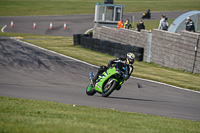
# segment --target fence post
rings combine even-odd
[[[151,47],[152,37],[152,33],[150,31],[148,34],[148,39],[147,44],[148,42],[147,47],[147,49],[146,62],[150,63],[151,59]]]
[[[199,42],[200,34],[197,39],[197,43],[195,47],[195,52],[194,63],[193,64],[192,73],[194,73],[194,69],[196,61],[197,51]]]

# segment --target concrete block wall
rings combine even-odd
[[[118,29],[106,27],[102,26],[103,27],[94,27],[93,34],[93,38],[97,38],[103,40],[111,41],[119,43],[133,46],[142,47],[144,48],[144,56],[147,52],[147,48],[148,38],[149,31],[145,30],[143,30],[140,32],[133,30],[128,29],[124,29],[122,28],[118,30]],[[146,60],[146,56],[145,55],[143,58],[143,60]]]
[[[181,32],[181,34],[168,32],[169,31],[164,31],[155,29],[152,33],[151,53],[151,62],[165,67],[176,68],[187,71],[196,73],[200,73],[200,59],[200,55],[199,57],[200,52],[198,48],[198,51],[195,51],[195,47],[197,46],[197,42],[199,35],[198,33],[194,33],[185,31]]]
[[[111,41],[128,45],[142,47],[144,48],[143,61],[147,61],[147,57],[150,52],[150,62],[166,67],[175,68],[195,73],[200,73],[200,37],[199,39],[200,34],[198,33],[189,32],[185,31],[181,32],[181,34],[177,33],[171,33],[171,32],[154,29],[151,34],[148,30],[143,30],[140,32],[134,30],[122,29],[117,30],[117,29],[106,27],[94,27],[93,37],[96,38],[103,40]],[[151,40],[151,44],[149,44],[149,40],[150,34],[152,35]],[[197,47],[197,43],[199,48],[197,48],[195,52],[195,47]]]
[[[169,32],[160,30],[153,30],[152,35],[151,52],[151,62],[152,62],[159,65],[167,67],[177,68],[178,67],[177,63],[179,59],[179,46],[180,34],[176,34],[174,33],[170,34]]]

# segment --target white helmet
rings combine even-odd
[[[132,65],[134,63],[135,55],[132,53],[127,53],[126,56],[126,62],[128,65]]]

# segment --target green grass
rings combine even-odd
[[[200,122],[155,116],[117,111],[110,109],[103,109],[81,106],[72,107],[72,105],[51,102],[21,99],[4,97],[0,97],[0,133],[7,133],[13,132],[18,133],[47,133],[63,132],[72,133],[76,132],[81,133],[94,132],[98,133],[107,132],[126,133],[130,132],[147,133],[159,133],[157,132],[167,133],[171,132],[176,133],[196,133],[200,132]],[[14,16],[37,15],[53,15],[76,14],[94,13],[94,8],[96,3],[103,3],[104,0],[37,0],[0,0],[0,16]],[[80,46],[73,46],[72,38],[68,37],[59,37],[31,34],[9,33],[0,33],[0,36],[23,36],[25,41],[26,41],[45,48],[56,51],[60,53],[80,59],[96,65],[106,65],[107,61],[114,58],[114,57],[107,55],[80,48]],[[141,62],[136,61],[134,65],[135,69],[132,76],[155,80],[171,84],[182,87],[200,91],[200,74],[193,74],[178,70],[168,68],[164,68],[151,63]],[[114,4],[121,4],[125,5],[124,12],[145,12],[148,8],[152,11],[176,11],[199,10],[200,0],[194,0],[189,1],[185,0],[137,0],[114,0]],[[145,22],[146,29],[150,29],[157,28],[159,21],[152,22]],[[97,57],[94,63],[93,56]]]
[[[132,132],[141,133],[159,133],[157,132],[168,133],[172,132],[175,133],[196,133],[200,132],[200,122],[194,121],[184,120],[172,118],[168,118],[159,116],[146,115],[144,114],[127,112],[117,111],[113,109],[105,109],[97,108],[82,106],[77,106],[73,107],[72,105],[53,102],[32,100],[24,99],[11,98],[7,97],[0,97],[0,133],[9,133],[13,132],[18,133],[78,133],[90,133],[88,132],[97,133],[134,133]]]
[[[127,12],[146,12],[147,9],[150,9],[152,11],[184,11],[195,10],[199,10],[200,8],[198,4],[200,4],[200,1],[198,0],[193,0],[189,1],[183,0],[123,0],[125,1],[119,0],[119,2],[116,0],[116,3],[120,3],[125,5],[125,7],[124,11]]]
[[[94,13],[95,9],[95,4],[98,3],[102,3],[105,1],[103,0],[0,0],[0,16],[19,16],[40,15],[55,15],[76,14],[83,14]],[[114,0],[114,4],[120,4],[125,5],[124,12],[146,12],[146,10],[151,9],[151,11],[182,11],[199,10],[200,1],[198,0],[163,0],[162,1],[158,0]]]
[[[76,58],[95,65],[99,66],[103,65],[107,65],[108,61],[115,58],[115,57],[105,54],[95,52],[90,50],[84,49],[79,46],[73,46],[73,39],[74,38],[70,37],[52,36],[42,35],[20,34],[16,33],[0,33],[0,36],[22,36],[24,41],[28,42],[47,49],[55,51],[62,54]],[[198,91],[200,91],[200,74],[194,74],[180,70],[176,69],[167,68],[156,65],[152,63],[140,62],[136,61],[134,64],[134,71],[132,75],[134,77],[136,77],[148,79],[165,83],[173,85],[180,87]],[[95,61],[94,59],[95,56]]]
[[[148,30],[158,29],[159,24],[160,20],[149,20],[151,21],[147,20],[149,21],[142,20],[144,21],[145,29]],[[169,27],[171,24],[171,23],[176,19],[168,19]],[[140,22],[135,22],[134,25],[134,29],[138,28],[137,27],[137,23],[138,23]]]

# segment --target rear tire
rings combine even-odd
[[[115,90],[118,85],[118,82],[114,80],[113,79],[109,79],[105,85],[104,84],[102,95],[103,97],[107,97]],[[111,83],[110,82],[109,84],[110,80],[113,80]],[[110,86],[107,88],[105,87]]]
[[[96,91],[90,83],[86,89],[86,94],[90,96],[93,96],[96,92]]]

